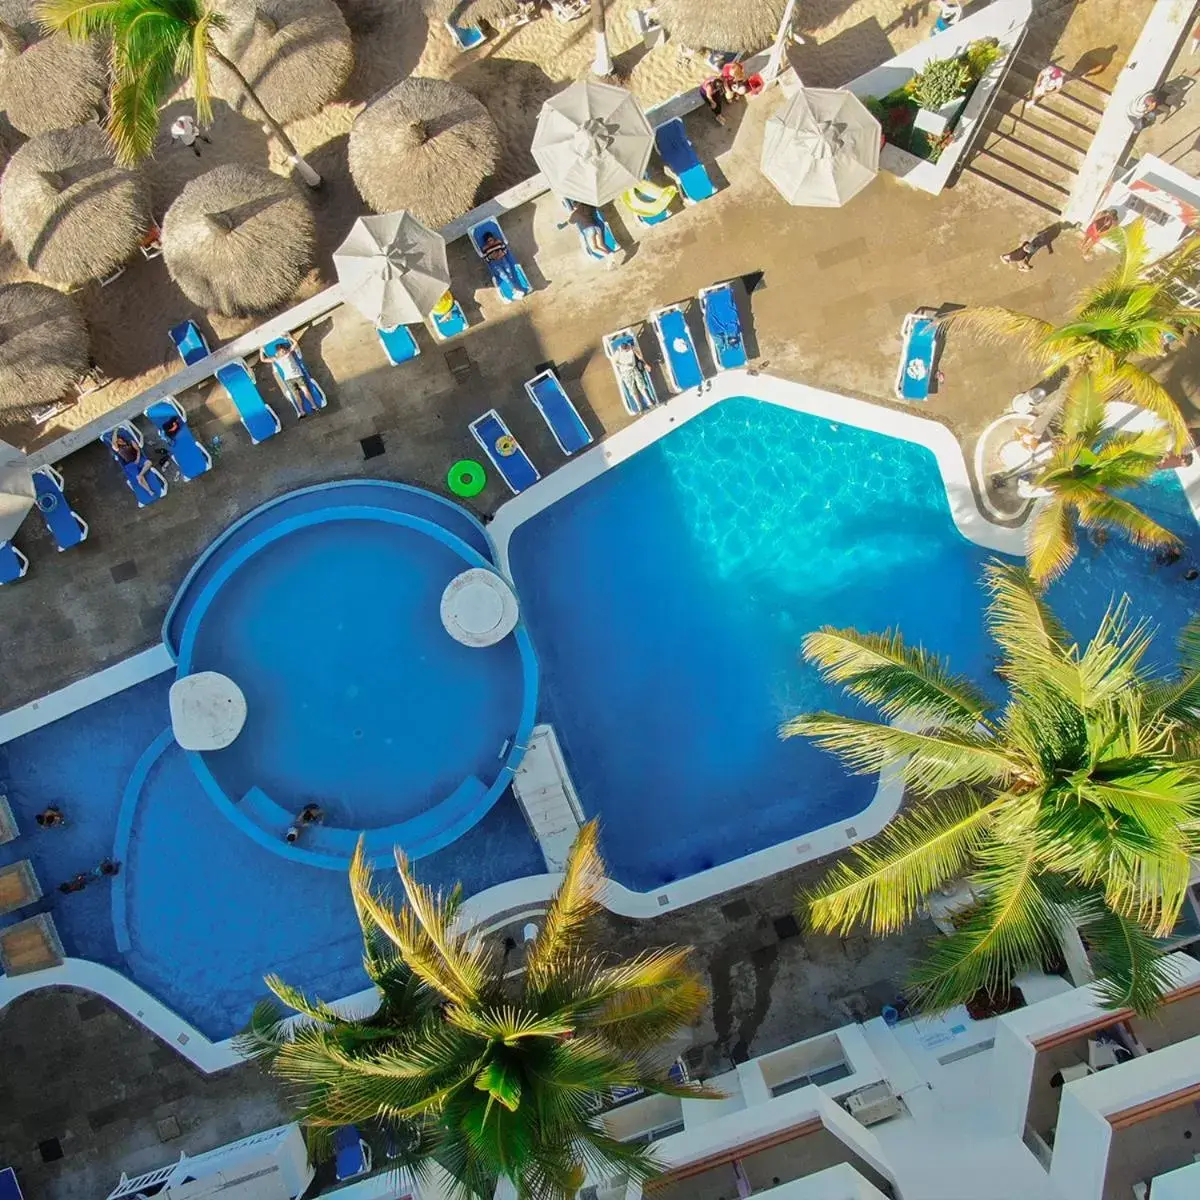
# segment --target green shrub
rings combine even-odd
[[[960,58],[945,60],[929,62],[913,83],[911,95],[925,110],[936,111],[964,93],[971,80],[967,63]]]
[[[995,37],[975,40],[967,48],[963,56],[968,68],[971,82],[977,82],[986,74],[988,70],[1002,55],[1001,47]]]
[[[863,99],[863,104],[874,117],[883,124],[887,116],[887,107],[883,101],[876,97],[871,96]]]

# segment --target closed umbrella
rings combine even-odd
[[[0,440],[0,543],[10,540],[35,502],[35,488],[28,462],[23,452]]]
[[[881,141],[881,125],[857,97],[848,91],[833,89],[808,89],[798,92],[786,106],[767,120],[760,168],[788,202],[794,205],[836,207],[843,205],[871,182],[878,170]]]
[[[441,235],[427,228],[405,211],[360,217],[333,257],[344,298],[372,322],[383,329],[422,322],[447,290],[450,282],[445,242]]]
[[[630,91],[589,79],[575,83],[543,104],[532,144],[532,155],[554,191],[565,197],[596,205],[607,203],[643,180],[655,140],[649,122]]]
[[[0,199],[5,229],[22,263],[56,284],[75,286],[110,275],[135,252],[151,223],[149,194],[139,171],[114,165],[106,135],[95,124],[43,133],[31,139],[14,154],[0,179]]]

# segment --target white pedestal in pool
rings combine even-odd
[[[471,568],[452,579],[443,593],[440,608],[442,622],[448,633],[461,644],[473,647],[487,647],[502,641],[515,627],[519,616],[517,600],[511,588],[497,573],[484,568]]]
[[[220,673],[208,671],[189,675],[175,681],[170,688],[169,703],[174,737],[182,749],[192,751],[218,750],[229,746],[241,732],[247,716],[247,704],[242,691],[233,680]]]

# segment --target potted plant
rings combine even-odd
[[[936,138],[947,132],[964,103],[967,89],[971,81],[970,68],[963,58],[958,58],[932,61],[909,83],[909,92],[920,108],[914,121],[915,127]]]

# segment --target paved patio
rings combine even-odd
[[[573,230],[556,228],[562,211],[550,195],[505,216],[506,234],[531,273],[536,291],[520,304],[504,308],[485,285],[481,267],[461,241],[451,247],[452,271],[473,327],[464,337],[440,346],[424,335],[422,357],[397,369],[388,365],[371,327],[355,312],[342,307],[303,335],[302,349],[332,399],[327,412],[298,424],[282,402],[283,434],[257,447],[250,444],[222,391],[209,387],[181,397],[204,439],[219,439],[215,470],[192,484],[176,483],[162,502],[140,512],[103,448],[94,445],[62,463],[73,504],[93,527],[88,543],[57,555],[34,514],[15,539],[32,560],[28,578],[0,592],[0,711],[17,706],[154,643],[170,597],[198,552],[232,520],[268,498],[305,484],[355,475],[395,479],[443,490],[445,470],[457,458],[478,454],[466,424],[486,408],[497,406],[544,474],[563,459],[520,387],[545,362],[554,362],[586,421],[596,433],[609,433],[629,422],[599,344],[602,333],[641,320],[655,306],[692,295],[713,280],[742,276],[758,282],[744,304],[757,369],[890,404],[902,317],[916,305],[1003,303],[1053,319],[1064,315],[1076,290],[1099,267],[1082,262],[1068,231],[1027,275],[1000,263],[999,254],[1039,227],[1041,214],[1000,190],[968,177],[936,199],[885,175],[841,211],[790,208],[756,170],[763,122],[775,99],[742,110],[740,126],[721,129],[701,113],[688,120],[700,154],[724,185],[717,196],[644,233],[617,226],[626,260],[610,268],[583,257]],[[1035,377],[1006,350],[983,348],[952,335],[943,360],[945,382],[923,411],[950,424],[968,449],[977,432]],[[476,504],[486,515],[506,497],[495,478]]]

